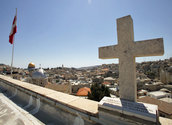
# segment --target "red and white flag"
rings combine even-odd
[[[12,45],[13,44],[14,38],[14,36],[17,31],[17,11],[16,14],[14,18],[11,31],[9,37],[9,41]]]

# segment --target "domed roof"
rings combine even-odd
[[[31,63],[28,64],[28,69],[31,68],[35,68],[35,64],[31,62]]]
[[[91,92],[90,88],[86,87],[82,87],[84,88],[80,88],[77,93],[76,95],[79,96],[87,96],[89,92],[90,94]]]
[[[44,71],[41,67],[40,69],[37,69],[39,70],[32,73],[32,78],[36,79],[39,78],[46,78],[46,74],[45,76]]]

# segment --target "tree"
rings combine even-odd
[[[109,88],[104,85],[96,83],[93,83],[91,87],[91,93],[88,93],[88,99],[95,100],[95,101],[99,101],[105,96],[109,96],[110,98],[110,93]]]
[[[101,84],[103,82],[103,78],[94,78],[92,79],[94,84],[95,83]]]
[[[113,75],[112,71],[108,71],[107,74],[106,72],[104,76],[107,77],[114,77],[114,73]]]
[[[148,71],[146,73],[147,77],[151,79],[155,79],[155,75],[156,76],[154,72]]]

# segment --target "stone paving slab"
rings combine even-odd
[[[32,89],[39,88],[39,86],[33,85],[29,83],[22,82],[22,83],[18,85],[24,88],[26,88],[30,90]]]
[[[74,96],[59,92],[55,92],[57,93],[53,93],[46,95],[46,96],[52,99],[58,101],[56,102],[60,102],[64,104],[67,104],[75,100],[79,99],[79,97]]]
[[[98,112],[98,102],[86,99],[85,99],[78,97],[74,96],[59,92],[55,93],[53,93],[46,95],[46,96],[52,99],[57,101],[58,102],[73,108],[78,110],[82,112],[89,113],[97,114]]]
[[[1,93],[0,94],[0,124],[3,125],[43,125],[43,123],[30,114],[26,111],[21,108],[14,103]]]
[[[163,125],[172,125],[172,120],[167,118],[161,117],[159,117],[160,124]]]
[[[86,99],[80,98],[78,99],[73,101],[69,103],[71,106],[79,107],[77,108],[84,111],[88,111],[94,113],[94,114],[98,113],[98,102]]]
[[[30,88],[31,91],[38,93],[45,96],[52,93],[56,93],[56,91],[42,87],[39,87],[39,86],[35,88]]]

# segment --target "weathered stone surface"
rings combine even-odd
[[[130,15],[128,16],[117,19],[117,25],[118,41],[118,45],[102,47],[99,48],[99,58],[103,59],[118,58],[119,58],[119,84],[120,89],[119,94],[120,94],[120,98],[132,101],[136,101],[137,96],[136,82],[136,74],[135,57],[152,56],[159,56],[164,54],[164,52],[163,39],[161,38],[148,40],[142,41],[134,42],[133,23],[131,16]]]
[[[158,109],[157,105],[148,104],[144,103],[131,102],[131,101],[124,100],[117,98],[104,97],[99,103],[99,107],[101,107],[109,110],[113,112],[113,111],[122,114],[129,116],[136,117],[134,118],[139,118],[145,120],[153,122],[157,122],[158,121],[157,116]]]
[[[0,94],[0,124],[3,125],[43,125],[43,123],[37,119],[28,112],[24,110],[18,106],[14,103],[1,93]]]
[[[6,81],[4,82],[9,82],[11,84],[16,85],[16,87],[22,87],[22,88],[27,90],[24,90],[32,95],[38,94],[36,95],[40,97],[40,98],[44,97],[44,101],[46,97],[46,100],[54,100],[52,101],[57,102],[72,108],[76,110],[78,110],[82,112],[90,114],[94,116],[97,115],[98,111],[98,102],[92,101],[93,100],[82,99],[78,97],[70,95],[60,92],[49,89],[32,84],[15,80],[5,76],[0,75],[0,79],[2,79]]]

